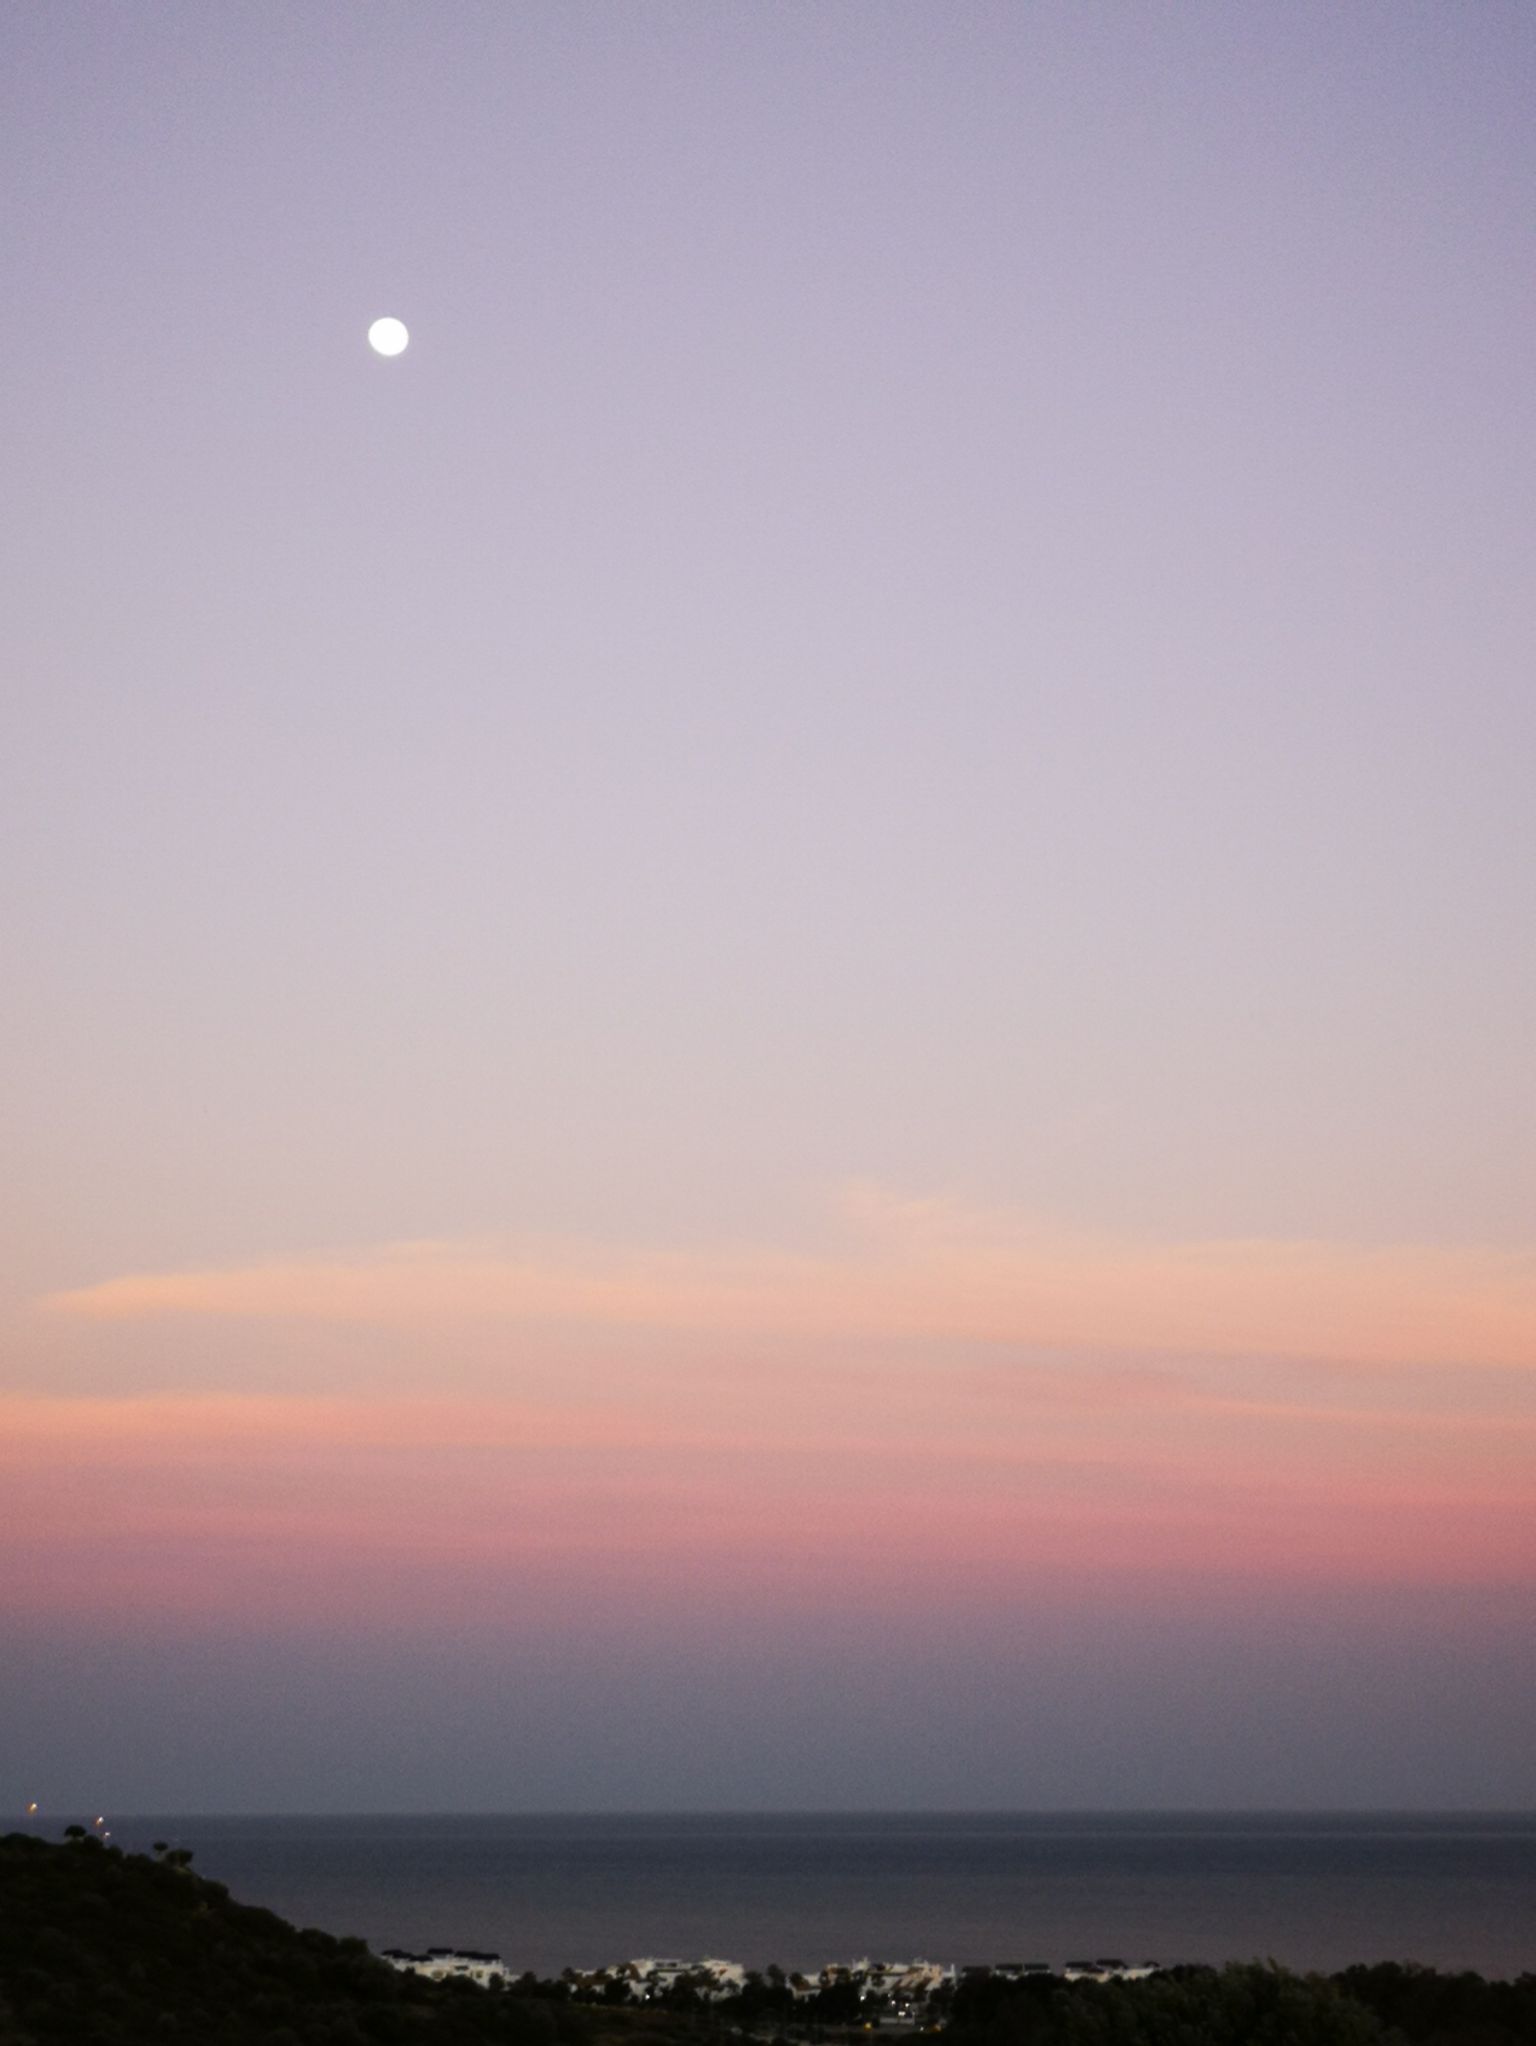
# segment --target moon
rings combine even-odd
[[[373,350],[381,356],[392,357],[400,355],[407,347],[409,340],[408,328],[396,317],[383,317],[373,321],[368,330],[368,341]]]

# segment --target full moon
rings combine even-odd
[[[393,357],[402,353],[408,345],[409,333],[403,322],[393,317],[383,317],[373,321],[368,330],[368,341],[373,350],[382,356]]]

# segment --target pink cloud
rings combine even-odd
[[[134,1275],[54,1298],[31,1327],[46,1330],[52,1377],[74,1344],[109,1381],[113,1346],[131,1339],[140,1383],[154,1329],[183,1330],[190,1387],[135,1396],[0,1395],[0,1467],[14,1539],[6,1597],[15,1608],[290,1611],[377,1623],[458,1611],[499,1616],[700,1607],[832,1613],[849,1600],[895,1613],[918,1601],[1020,1604],[1113,1581],[1156,1589],[1210,1582],[1528,1582],[1536,1568],[1536,1303],[1529,1260],[1491,1252],[1249,1244],[1167,1246],[1078,1240],[934,1203],[904,1204],[856,1193],[822,1251],[634,1251],[561,1243],[412,1246],[224,1271]],[[240,1384],[207,1391],[199,1330],[241,1320]],[[261,1384],[265,1328],[285,1359],[319,1330],[309,1394]],[[389,1356],[387,1384],[327,1370],[327,1342],[341,1329]]]
[[[861,1197],[837,1238],[816,1255],[761,1248],[646,1252],[562,1242],[393,1245],[352,1254],[216,1270],[131,1274],[53,1297],[43,1304],[51,1315],[104,1323],[189,1316],[397,1327],[560,1324],[688,1331],[749,1338],[921,1338],[1253,1356],[1284,1354],[1349,1364],[1475,1364],[1528,1371],[1536,1362],[1536,1259],[1477,1247],[1385,1247],[1241,1241],[1165,1245],[1062,1236],[1018,1218]]]
[[[538,1408],[507,1402],[193,1396],[144,1400],[13,1399],[0,1408],[1,1459],[14,1541],[6,1597],[13,1608],[217,1610],[228,1603],[378,1622],[464,1609],[507,1620],[584,1606],[602,1612],[692,1598],[723,1610],[744,1600],[826,1612],[851,1599],[897,1611],[918,1600],[1027,1602],[1054,1584],[1242,1575],[1260,1581],[1510,1581],[1536,1568],[1536,1492],[1527,1458],[1467,1456],[1465,1436],[1404,1462],[1395,1452],[1362,1462],[1353,1424],[1339,1453],[1319,1454],[1313,1426],[1298,1444],[1266,1434],[1273,1416],[1204,1415],[1197,1425],[1106,1432],[1098,1412],[1079,1433],[1021,1430],[999,1442],[983,1414],[973,1434],[872,1444],[846,1414],[824,1429],[804,1410],[759,1437],[698,1427],[677,1413]]]

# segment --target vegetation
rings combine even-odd
[[[1375,2013],[1391,2036],[1410,2042],[1410,2046],[1531,2046],[1536,2040],[1536,1974],[1526,1973],[1513,1981],[1488,1981],[1473,1972],[1446,1974],[1418,1965],[1385,1964],[1369,1967],[1355,1966],[1332,1978],[1342,1991]]]
[[[964,1983],[957,1992],[950,2035],[975,2046],[1228,2046],[1292,2046],[1382,2046],[1384,2033],[1375,2014],[1321,1978],[1300,1976],[1278,1968],[1247,1964],[1223,1969],[1180,1968],[1141,1981],[1064,1983],[1051,1977],[1008,1985],[1009,1993],[989,1998],[986,1983]]]
[[[185,1849],[149,1856],[127,1854],[78,1828],[62,1846],[17,1833],[0,1838],[0,2046],[655,2046],[678,2030],[666,2017],[583,2008],[568,2002],[480,1990],[468,1984],[436,1984],[396,1971],[372,1955],[362,1941],[295,1929],[269,1911],[234,1903],[223,1886],[193,1873]]]
[[[1331,1977],[1295,1974],[1271,1963],[1212,1968],[1178,1967],[1142,1981],[1065,1983],[1055,1976],[1008,1982],[992,1975],[966,1978],[956,1991],[949,2028],[951,2046],[1536,2046],[1536,1975],[1493,1984],[1474,1974],[1444,1975],[1425,1967],[1392,1965],[1352,1969]]]
[[[0,2046],[674,2046],[719,2046],[728,2039],[863,2037],[873,2012],[846,1982],[797,2000],[781,1968],[750,1975],[741,1996],[708,2004],[699,1985],[680,1982],[659,2007],[623,2008],[629,1988],[618,1979],[574,1993],[574,1983],[523,1977],[511,1990],[435,1983],[392,1970],[357,1940],[294,1928],[266,1910],[235,1904],[223,1886],[195,1875],[185,1849],[131,1856],[76,1827],[62,1846],[15,1833],[0,1839]],[[1176,1969],[1139,1981],[1079,1982],[970,1973],[927,2016],[948,2018],[946,2046],[1536,2046],[1536,1974],[1501,1983],[1414,1966],[1356,1967],[1332,1977],[1298,1975],[1270,1964]]]

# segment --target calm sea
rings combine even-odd
[[[1536,1969],[1536,1816],[889,1815],[790,1816],[142,1818],[112,1821],[115,1840],[135,1848],[161,1837],[194,1848],[197,1869],[289,1919],[384,1945],[469,1944],[544,1974],[644,1955],[718,1956],[790,1968],[866,1954],[965,1963],[1020,1959],[1058,1963],[1081,1955],[1202,1961],[1269,1956],[1296,1967],[1332,1969],[1358,1960],[1409,1959],[1503,1976]]]

